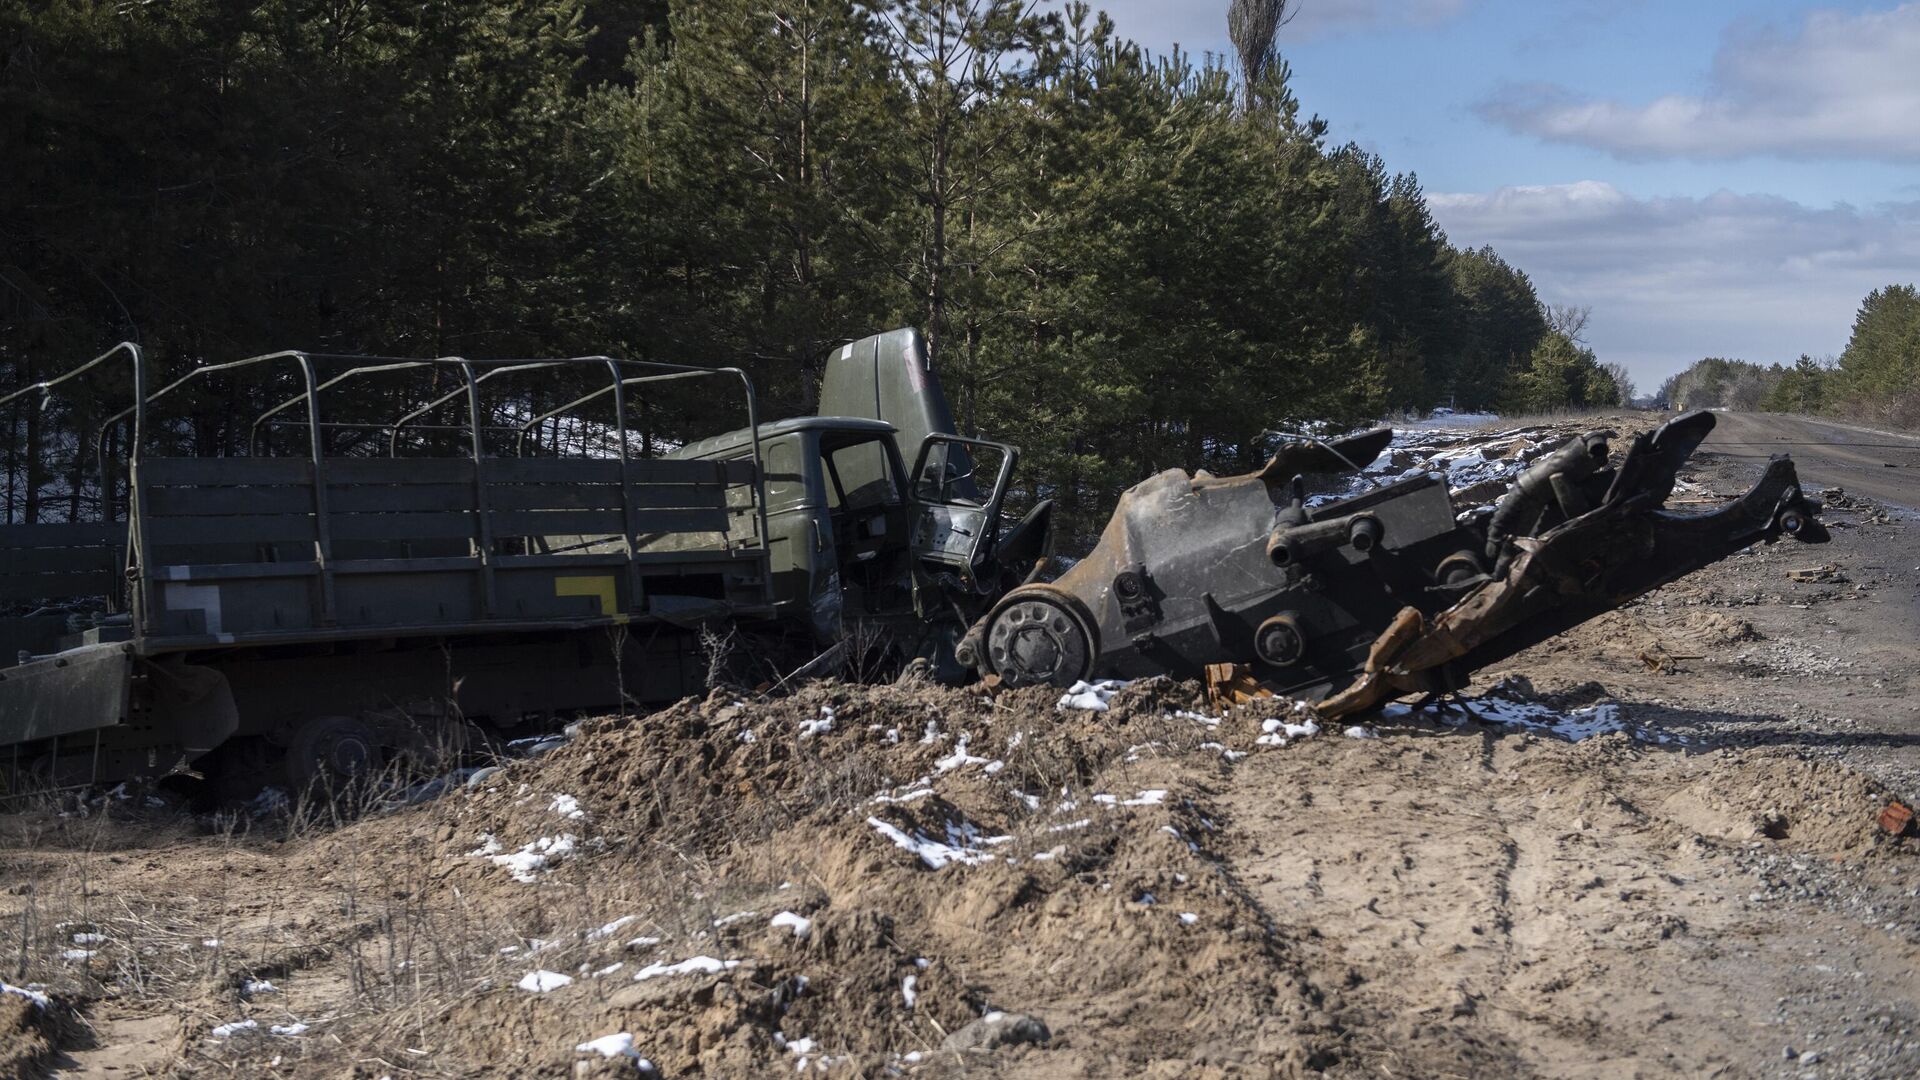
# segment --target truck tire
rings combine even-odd
[[[289,742],[286,765],[289,782],[296,795],[317,784],[326,787],[379,772],[384,763],[384,752],[370,725],[354,717],[334,715],[310,718],[301,725]]]

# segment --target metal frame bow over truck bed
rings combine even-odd
[[[143,350],[129,342],[58,377],[0,397],[0,403],[79,391],[115,364],[131,373],[131,400],[99,428],[101,512],[95,521],[0,525],[0,765],[9,783],[83,784],[180,771],[222,743],[287,762],[292,778],[433,732],[470,732],[474,718],[505,728],[531,715],[676,697],[699,685],[706,663],[689,628],[714,617],[751,620],[773,615],[758,419],[752,385],[742,371],[591,357],[528,361],[408,360],[288,351],[202,367],[155,389]],[[737,385],[744,399],[750,453],[728,461],[653,458],[634,450],[628,399],[668,382],[702,379]],[[210,458],[154,455],[154,414],[204,379],[272,372],[296,391],[255,419],[246,456]],[[413,406],[382,422],[329,418],[331,395],[374,379],[431,386],[393,399]],[[489,392],[514,380],[598,381],[579,398],[536,414],[482,404]],[[579,434],[573,454],[559,454],[555,432]],[[108,431],[126,453],[108,461]]]

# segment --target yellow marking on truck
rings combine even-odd
[[[554,581],[555,597],[589,596],[597,599],[600,614],[604,616],[617,616],[622,614],[619,610],[616,583],[614,575],[588,575],[584,576],[557,576]]]

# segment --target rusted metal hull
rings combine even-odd
[[[1379,454],[1389,433],[1373,432],[1326,447],[1318,457],[1291,445],[1259,472],[1229,479],[1164,472],[1129,491],[1091,554],[1054,582],[1011,591],[968,635],[967,654],[984,671],[1011,685],[1164,674],[1198,679],[1209,665],[1236,665],[1272,691],[1319,701],[1330,717],[1361,712],[1396,696],[1458,689],[1479,669],[1746,547],[1788,536],[1811,543],[1826,540],[1817,507],[1802,494],[1790,460],[1780,456],[1747,495],[1711,513],[1683,516],[1663,509],[1679,468],[1713,427],[1713,414],[1694,412],[1636,439],[1616,463],[1605,431],[1577,437],[1521,474],[1496,508],[1458,517],[1446,488],[1436,477],[1415,477],[1309,510],[1300,474],[1333,458],[1355,471]]]

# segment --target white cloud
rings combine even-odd
[[[1835,354],[1843,347],[1860,300],[1872,289],[1920,277],[1920,203],[1892,204],[1865,210],[1842,205],[1820,210],[1774,196],[1721,192],[1705,197],[1635,198],[1604,182],[1590,180],[1564,185],[1504,188],[1491,193],[1429,195],[1433,215],[1457,246],[1490,245],[1532,277],[1544,302],[1592,305],[1590,340],[1602,359],[1625,361],[1644,387],[1708,354],[1765,362],[1790,362],[1802,353]]]
[[[1094,0],[1092,7],[1110,14],[1120,35],[1138,42],[1156,52],[1163,52],[1176,42],[1191,52],[1222,51],[1227,48],[1226,16],[1229,0],[1194,2],[1187,0]],[[1294,17],[1281,31],[1278,42],[1283,54],[1290,43],[1339,33],[1401,25],[1432,25],[1457,17],[1465,11],[1472,0],[1296,0]]]
[[[1481,115],[1513,130],[1550,140],[1592,147],[1632,160],[1663,158],[1723,159],[1762,155],[1796,158],[1851,158],[1896,161],[1920,161],[1920,3],[1908,3],[1892,10],[1862,13],[1813,12],[1791,33],[1763,30],[1730,32],[1718,51],[1704,95],[1667,95],[1644,105],[1582,98],[1555,85],[1509,86],[1477,107]]]

